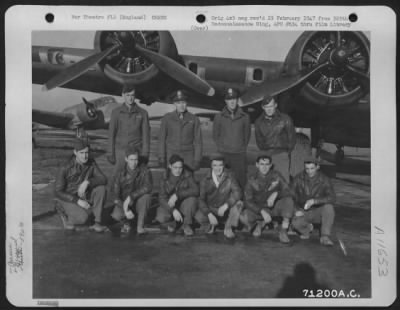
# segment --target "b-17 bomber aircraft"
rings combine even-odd
[[[43,85],[43,89],[49,91],[57,87],[93,92],[108,95],[121,95],[122,87],[127,84],[135,86],[141,102],[150,105],[155,102],[170,102],[170,96],[178,89],[184,89],[190,93],[189,106],[218,111],[224,107],[223,92],[230,87],[237,88],[241,94],[239,103],[243,110],[248,113],[253,121],[262,113],[260,102],[269,95],[276,96],[281,111],[290,115],[294,121],[296,127],[311,128],[311,143],[313,147],[321,146],[322,141],[335,144],[338,148],[337,155],[343,156],[343,146],[370,147],[370,105],[369,98],[370,42],[364,33],[349,31],[306,31],[299,36],[289,51],[284,61],[272,61],[184,55],[180,54],[171,33],[167,31],[96,31],[93,49],[87,49],[66,47],[32,46],[32,83]],[[107,128],[112,109],[101,108],[93,102],[85,101],[65,111],[57,113],[33,109],[33,121],[56,127],[75,128],[99,129]],[[98,99],[114,109],[116,103],[112,99]]]

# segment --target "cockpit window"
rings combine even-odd
[[[258,68],[255,68],[253,72],[253,80],[258,81],[262,81],[263,79],[263,73],[262,69]]]

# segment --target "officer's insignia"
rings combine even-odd
[[[177,96],[178,98],[182,98],[183,96],[183,95],[182,91],[178,90],[177,92]]]
[[[231,95],[233,95],[233,89],[231,88],[228,89],[228,94]]]

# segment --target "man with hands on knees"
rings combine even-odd
[[[311,156],[305,159],[304,164],[304,171],[298,174],[294,179],[291,185],[292,192],[296,204],[298,208],[292,221],[292,225],[294,229],[301,233],[301,239],[308,239],[313,227],[312,223],[320,223],[321,227],[320,244],[331,247],[333,243],[330,237],[335,215],[334,207],[333,205],[336,199],[335,191],[329,178],[319,171],[320,167],[317,159]]]
[[[242,192],[238,183],[233,175],[230,171],[225,170],[224,163],[225,165],[224,157],[220,154],[211,155],[211,168],[209,172],[201,181],[200,186],[199,209],[195,217],[197,221],[201,224],[209,222],[210,226],[208,233],[212,234],[220,221],[226,220],[224,230],[224,235],[228,238],[234,238],[235,236],[232,227],[238,226],[239,216],[243,207],[243,203],[240,199],[242,198]]]
[[[66,163],[61,166],[55,182],[56,208],[63,222],[65,229],[74,230],[77,225],[81,225],[87,222],[89,215],[93,214],[95,219],[95,224],[89,227],[90,229],[100,233],[108,229],[101,224],[101,218],[105,200],[106,200],[106,189],[107,179],[99,168],[94,159],[89,157],[90,146],[87,140],[77,139],[74,143],[74,148],[73,155]]]
[[[152,174],[145,164],[140,164],[139,159],[139,150],[133,146],[128,146],[125,151],[125,165],[117,174],[114,182],[115,206],[111,215],[114,219],[123,223],[121,230],[121,233],[128,233],[131,229],[131,222],[137,214],[137,231],[138,235],[146,233],[144,226],[144,222],[151,203],[152,179]]]
[[[179,223],[183,224],[184,235],[189,236],[193,235],[192,222],[193,224],[193,218],[197,209],[197,197],[199,194],[199,188],[193,177],[193,173],[184,167],[184,160],[179,155],[173,154],[169,159],[168,169],[164,177],[161,181],[160,186],[159,199],[160,205],[157,210],[156,221],[164,223],[170,222],[173,218],[173,223],[168,224],[168,231],[175,232]]]
[[[272,217],[282,217],[282,223],[279,232],[279,240],[283,243],[289,243],[290,241],[287,232],[290,220],[293,216],[295,211],[293,199],[291,197],[289,187],[282,175],[274,169],[271,157],[265,153],[260,153],[256,160],[256,166],[257,170],[255,175],[251,176],[247,182],[244,193],[244,202],[245,208],[240,216],[240,220],[250,232],[256,223],[252,236],[259,237],[264,227],[272,221]]]

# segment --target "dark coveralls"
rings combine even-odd
[[[176,154],[183,158],[185,165],[192,169],[197,168],[201,161],[202,155],[202,141],[201,126],[198,117],[187,111],[183,113],[183,118],[181,119],[176,111],[168,113],[162,118],[159,133],[159,161],[165,164],[173,154]]]
[[[255,133],[256,143],[259,149],[265,151],[272,159],[275,170],[279,171],[287,182],[289,182],[290,157],[289,156],[293,149],[296,143],[296,132],[291,118],[287,115],[276,110],[271,119],[266,118],[265,112],[255,121]]]
[[[160,183],[159,201],[159,205],[156,216],[156,220],[162,223],[170,222],[172,219],[172,213],[175,208],[179,210],[183,216],[183,225],[191,225],[193,221],[193,218],[197,209],[197,198],[199,194],[199,188],[193,177],[193,174],[185,168],[179,177],[175,176],[168,170],[165,174]],[[168,200],[173,194],[177,195],[178,199],[176,202],[175,207],[171,208],[168,204]]]
[[[292,226],[300,232],[304,231],[309,223],[321,223],[321,236],[330,236],[334,220],[335,214],[333,205],[336,199],[336,196],[330,179],[322,173],[318,171],[316,175],[311,179],[305,172],[302,172],[296,176],[291,185],[291,188],[293,193],[296,206],[303,211],[304,216],[298,217],[294,217],[292,221]],[[313,199],[317,202],[311,208],[306,211],[303,210],[305,203],[308,199]]]
[[[245,208],[240,217],[241,222],[249,228],[254,225],[256,221],[264,219],[261,215],[261,210],[264,210],[273,217],[281,217],[289,219],[293,217],[295,209],[293,200],[290,194],[289,186],[288,185],[280,173],[274,170],[270,170],[265,176],[258,172],[254,175],[250,177],[246,185],[244,193],[244,204]],[[272,208],[267,207],[267,200],[273,192],[278,192],[278,195]]]
[[[246,151],[251,135],[251,125],[249,116],[240,107],[232,114],[227,107],[225,107],[220,113],[216,115],[213,124],[213,138],[217,146],[218,151],[223,155],[227,164],[233,172],[241,187],[244,188],[247,177],[247,168]]]
[[[200,186],[199,209],[196,213],[195,218],[200,224],[209,223],[208,214],[211,213],[217,218],[219,222],[223,220],[227,217],[225,225],[225,229],[228,229],[238,225],[240,214],[244,203],[240,200],[242,197],[242,192],[239,185],[233,175],[230,171],[224,171],[219,186],[217,187],[212,177],[212,173],[210,168],[210,172],[201,180]],[[229,208],[223,217],[218,217],[218,208],[225,203],[228,203]]]
[[[137,216],[137,223],[138,227],[143,227],[145,219],[151,203],[151,195],[153,183],[152,182],[152,175],[150,170],[145,165],[141,165],[132,170],[126,165],[117,174],[114,183],[114,192],[116,196],[116,203],[113,211],[111,215],[115,220],[120,221],[126,218],[123,208],[123,203],[129,195],[133,203],[131,207],[129,207]]]
[[[114,109],[111,116],[109,130],[108,150],[110,155],[115,155],[116,162],[110,182],[112,187],[113,186],[117,173],[125,166],[125,149],[129,146],[133,146],[139,149],[143,157],[148,157],[150,148],[150,126],[147,112],[136,104],[129,110],[125,103],[123,105]]]
[[[101,217],[104,204],[106,197],[106,191],[107,177],[101,172],[94,159],[89,158],[86,164],[78,164],[74,154],[66,163],[62,165],[58,173],[55,184],[55,194],[61,207],[64,209],[67,216],[67,223],[73,225],[85,224],[90,214],[93,214],[97,223],[101,223]],[[87,201],[91,204],[91,208],[87,210],[79,206],[77,203],[79,199],[77,192],[80,185],[85,180],[89,181],[85,199]]]

